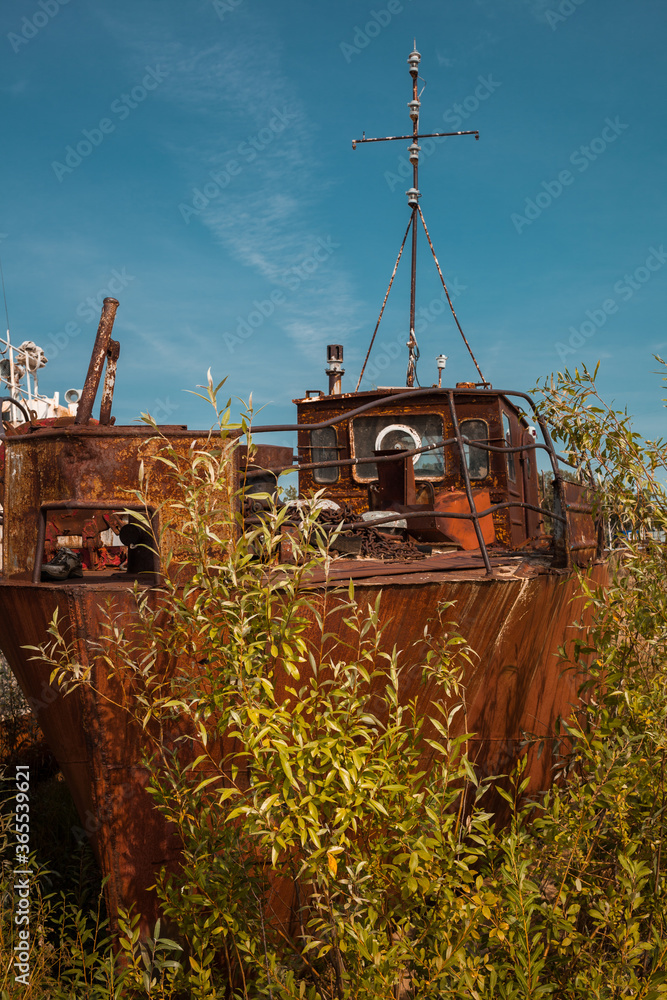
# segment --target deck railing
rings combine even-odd
[[[479,440],[471,440],[461,433],[456,410],[455,396],[468,395],[478,397],[490,390],[433,388],[409,390],[377,399],[323,421],[301,424],[259,425],[252,428],[253,435],[275,432],[309,431],[331,427],[376,408],[428,395],[446,396],[455,435],[419,448],[400,450],[400,458],[407,458],[451,446],[456,448],[460,458],[469,512],[428,511],[428,517],[466,519],[473,523],[487,574],[492,573],[491,562],[480,523],[481,519],[499,510],[513,508],[532,510],[554,521],[554,540],[557,553],[568,549],[568,526],[562,489],[562,477],[559,463],[573,466],[565,457],[556,452],[546,423],[530,395],[514,390],[491,390],[494,396],[517,397],[527,402],[541,431],[543,443],[537,441],[514,446],[485,444]],[[511,500],[492,505],[481,511],[477,511],[464,449],[466,445],[489,452],[509,454],[543,450],[548,454],[554,477],[554,510],[522,501]],[[388,455],[293,464],[272,471],[278,472],[301,471],[337,466],[354,466],[397,461],[394,456]],[[396,520],[396,513],[372,520],[373,527]],[[369,525],[364,520],[342,523],[343,530]],[[400,512],[401,519],[424,517],[423,512]]]

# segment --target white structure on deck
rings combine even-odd
[[[39,393],[38,372],[49,362],[42,348],[31,341],[24,341],[17,347],[11,343],[9,329],[5,338],[0,337],[0,395],[3,399],[2,406],[3,419],[12,422],[23,422],[25,418],[18,407],[14,407],[9,400],[14,399],[23,404],[32,417],[39,420],[64,416],[75,415],[80,391],[75,389],[68,390],[64,397],[64,406],[60,402],[60,395],[56,392],[52,398]]]
[[[26,419],[24,410],[28,412],[32,419],[41,420],[76,415],[77,407],[81,392],[77,389],[69,389],[64,395],[64,406],[60,402],[60,396],[57,391],[52,398],[39,393],[38,372],[49,362],[42,348],[31,341],[24,341],[17,347],[11,343],[9,329],[5,337],[0,337],[0,410],[3,428],[8,423],[23,423]],[[2,569],[2,508],[0,504],[0,572]],[[23,408],[13,405],[12,400],[16,400]]]

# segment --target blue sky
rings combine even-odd
[[[600,383],[605,394],[630,410],[644,434],[658,436],[664,423],[653,353],[666,353],[667,227],[665,223],[665,6],[657,0],[382,0],[375,4],[350,0],[114,0],[7,0],[0,16],[3,152],[0,161],[0,242],[13,340],[35,339],[51,358],[40,385],[48,393],[82,385],[104,293],[115,293],[121,302],[114,331],[122,346],[115,406],[118,423],[130,423],[145,409],[162,421],[208,427],[209,412],[188,390],[202,382],[209,365],[235,396],[252,396],[267,422],[293,420],[292,398],[325,385],[325,345],[345,345],[345,389],[353,390],[407,221],[406,142],[350,147],[353,137],[408,133],[411,83],[406,60],[416,36],[423,80],[421,130],[479,129],[482,138],[450,138],[423,151],[420,172],[421,203],[459,317],[485,374],[495,385],[525,390],[562,365],[602,361]],[[420,242],[418,282],[420,381],[436,381],[435,355],[448,354],[448,383],[476,376],[447,309],[426,243]],[[401,266],[364,384],[405,384],[408,260]]]

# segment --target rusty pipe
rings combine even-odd
[[[104,300],[99,324],[89,366],[74,422],[78,425],[87,424],[90,419],[109,346],[115,316],[119,303],[117,299],[108,296]]]
[[[106,354],[106,365],[105,378],[102,395],[99,420],[101,425],[109,425],[111,418],[111,411],[115,384],[117,364],[120,352],[120,345],[118,341],[110,339],[108,348]]]

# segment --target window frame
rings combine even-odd
[[[477,449],[485,456],[486,464],[486,473],[482,476],[473,476],[471,472],[469,460],[468,461],[470,449],[476,446],[472,444],[468,445],[464,444],[463,449],[463,460],[466,464],[471,481],[480,482],[489,477],[490,473],[490,453],[483,449]],[[462,436],[466,436],[464,428],[464,424],[473,422],[483,424],[486,431],[486,437],[478,440],[484,440],[486,444],[490,443],[489,423],[486,419],[479,417],[465,417],[459,421],[459,428]]]
[[[148,517],[150,521],[154,538],[159,540],[159,515],[155,508],[138,504],[125,503],[121,502],[111,503],[100,501],[92,502],[75,500],[67,502],[48,502],[41,505],[38,514],[38,529],[32,577],[33,584],[41,583],[41,570],[46,534],[46,526],[49,512],[53,511],[74,509],[85,511],[116,512],[136,512]],[[159,549],[153,549],[152,554],[152,569],[146,572],[146,576],[152,575],[151,585],[155,585],[159,582],[161,574],[161,558]],[[99,583],[105,578],[98,577],[86,579],[85,575],[81,578],[76,578],[75,583],[84,585]],[[128,580],[134,579],[130,574]]]
[[[441,422],[441,440],[445,439],[445,420],[442,412],[438,410],[422,410],[408,413],[392,412],[385,412],[373,414],[374,417],[389,417],[393,423],[407,423],[410,417],[437,417]],[[447,475],[447,449],[443,449],[443,466],[442,473],[437,475],[423,475],[418,468],[414,469],[416,481],[422,481],[434,483],[444,481]],[[354,424],[356,420],[368,419],[369,414],[361,414],[348,422],[349,432],[350,454],[353,459],[357,458],[355,445]],[[366,485],[377,481],[377,475],[362,478],[357,471],[365,466],[351,465],[353,481],[361,485]]]
[[[338,437],[337,428],[333,426],[322,428],[315,428],[310,430],[308,444],[311,462],[317,461],[314,455],[315,450],[333,450],[337,453],[333,457],[338,458],[341,450]],[[340,477],[340,466],[318,466],[311,469],[313,481],[319,485],[324,486],[329,486],[339,481]],[[332,430],[334,445],[313,445],[313,435],[317,433],[327,432]],[[320,476],[324,473],[328,473],[332,477],[324,479],[318,477],[318,472]],[[327,461],[331,459],[319,458],[319,461]]]

